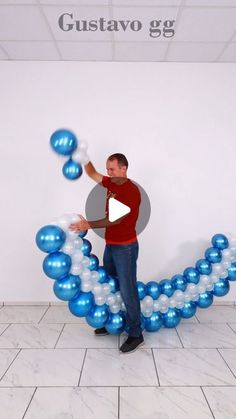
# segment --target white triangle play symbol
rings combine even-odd
[[[131,211],[130,207],[122,203],[114,198],[110,198],[108,202],[109,220],[111,222],[115,221],[123,216],[127,214]]]

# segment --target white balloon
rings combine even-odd
[[[201,285],[205,284],[205,285],[209,284],[210,280],[210,277],[207,275],[201,275],[200,278],[200,280],[198,284]]]
[[[176,304],[176,308],[180,309],[184,307],[185,302],[183,301],[178,301]]]
[[[126,311],[126,307],[123,301],[121,303],[121,309],[122,311]]]
[[[161,306],[159,311],[162,313],[164,313],[168,312],[169,307],[165,305]]]
[[[214,263],[212,266],[212,271],[214,274],[218,274],[220,275],[224,270],[224,269],[221,263]]]
[[[177,300],[175,301],[183,301],[184,297],[184,295],[183,291],[179,290],[176,290],[173,294],[172,298],[173,297],[175,299]]]
[[[149,307],[149,308],[153,307],[153,300],[151,296],[145,296],[142,301],[143,301],[144,304],[146,308]]]
[[[83,257],[83,253],[79,250],[75,250],[71,257],[72,257],[72,261],[75,262],[80,263],[82,261]]]
[[[228,274],[225,270],[220,276],[220,278],[224,279],[228,277]]]
[[[199,299],[199,295],[200,294],[197,293],[193,294],[191,300],[193,301],[197,301]]]
[[[83,245],[83,241],[81,237],[77,236],[75,240],[74,241],[74,245],[77,250],[80,250],[81,249]]]
[[[219,275],[217,274],[211,274],[209,277],[212,282],[214,283],[218,282],[219,279]]]
[[[85,292],[89,292],[93,290],[93,286],[92,281],[88,280],[84,281],[82,281],[81,285],[80,289],[81,287],[81,291]]]
[[[223,261],[226,260],[230,260],[231,258],[231,251],[228,247],[227,249],[223,249],[222,252],[222,257]]]
[[[106,299],[106,303],[110,306],[115,304],[116,302],[116,298],[114,294],[111,294],[107,296]]]
[[[192,300],[190,299],[192,298],[190,293],[186,292],[184,294],[184,300],[186,303]]]
[[[87,268],[89,266],[90,262],[89,257],[85,256],[84,256],[82,260],[82,264],[84,268]]]
[[[176,302],[175,298],[171,297],[169,300],[169,307],[173,308],[176,307]]]
[[[74,161],[81,164],[82,162],[82,160],[85,154],[85,151],[78,149],[80,150],[77,150],[73,153],[72,158],[73,156],[73,161]]]
[[[86,280],[91,279],[91,271],[89,269],[85,268],[83,268],[83,270],[81,274],[81,278],[82,280]]]
[[[159,301],[161,305],[167,305],[167,304],[169,300],[169,299],[165,294],[161,294],[158,299],[158,301]]]
[[[68,254],[68,255],[72,255],[74,252],[74,247],[73,242],[69,241],[70,242],[65,242],[65,243],[61,249],[62,252]]]
[[[192,294],[192,295],[196,293],[197,291],[197,285],[192,283],[188,284],[187,288],[188,292]]]
[[[229,238],[229,241],[230,247],[234,247],[235,246],[236,248],[236,237],[232,236]]]
[[[58,221],[58,225],[63,229],[67,230],[69,226],[71,223],[70,218],[68,214],[64,214],[60,217],[59,217]]]
[[[121,305],[117,303],[118,304],[114,304],[110,306],[110,311],[114,314],[118,313],[121,309]]]
[[[107,283],[103,283],[105,284],[102,284],[103,290],[104,295],[109,295],[111,291],[111,285]]]
[[[103,295],[103,289],[101,284],[98,283],[94,286],[93,290],[93,294],[96,295]]]
[[[70,268],[70,273],[74,275],[81,275],[82,271],[83,273],[83,268],[81,264],[76,263],[72,263],[71,270]]]
[[[103,295],[96,295],[95,298],[95,302],[97,305],[101,305],[105,304],[106,300],[106,297]]]
[[[116,297],[118,303],[121,303],[122,302],[122,298],[120,292],[121,291],[119,291],[115,293]]]
[[[159,311],[161,305],[159,301],[158,300],[154,300],[153,305],[153,310],[155,311]]]
[[[206,290],[209,291],[213,290],[214,286],[213,284],[209,284],[206,286]]]
[[[204,293],[206,289],[206,285],[202,284],[204,285],[199,285],[198,283],[198,292],[199,294]]]
[[[154,311],[150,309],[146,309],[143,311],[143,315],[146,317],[151,317],[151,316],[153,312]]]
[[[222,262],[222,265],[224,269],[228,269],[231,265],[231,262],[227,260],[226,260]]]
[[[99,279],[99,273],[96,271],[91,271],[91,277],[94,282],[97,282]],[[108,283],[107,285],[109,285]]]
[[[87,141],[83,140],[79,142],[79,150],[84,150],[85,152],[88,148],[88,144]]]

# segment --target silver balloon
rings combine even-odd
[[[82,280],[86,280],[91,279],[91,271],[89,269],[85,268],[83,268],[83,270],[81,274],[81,276],[80,274]]]
[[[162,305],[164,306],[161,306],[159,311],[162,313],[167,313],[169,308],[167,305]]]
[[[99,273],[96,271],[91,271],[91,277],[94,282],[97,282],[99,279]]]
[[[97,305],[101,305],[105,304],[106,300],[106,297],[103,295],[96,295],[95,298],[95,302]]]
[[[86,281],[82,281],[81,284],[80,289],[81,287],[81,291],[85,292],[89,292],[93,290],[93,284],[91,280],[84,280]]]
[[[209,277],[212,282],[214,283],[218,282],[219,279],[219,275],[217,274],[211,274]]]
[[[115,304],[116,302],[116,298],[114,294],[111,294],[107,296],[106,299],[106,303],[110,306]]]
[[[103,289],[102,284],[99,284],[99,283],[95,285],[93,289],[93,294],[98,296],[99,295],[103,295]]]
[[[161,294],[158,299],[158,300],[160,303],[160,304],[164,306],[168,304],[169,299],[165,294]]]
[[[71,255],[72,261],[73,263],[73,261],[79,263],[81,262],[83,258],[83,254],[82,251],[78,250],[74,251],[75,252]]]
[[[154,300],[153,305],[153,310],[155,311],[159,311],[160,309],[161,304],[160,303],[158,300]]]
[[[118,303],[116,304],[114,304],[110,306],[110,311],[114,314],[118,313],[121,309],[121,305]]]
[[[104,296],[105,294],[106,296],[110,294],[111,290],[111,285],[107,283],[103,283],[105,284],[102,284]]]
[[[82,271],[83,273],[83,268],[81,264],[76,263],[72,263],[71,270],[70,268],[70,273],[74,275],[81,275]]]
[[[89,257],[85,256],[84,256],[82,260],[82,266],[83,264],[84,268],[87,268],[90,264],[90,262]]]

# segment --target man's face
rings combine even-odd
[[[126,177],[126,174],[127,170],[126,166],[119,166],[118,162],[115,158],[115,160],[107,160],[106,165],[107,173],[109,177]]]

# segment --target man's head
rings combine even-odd
[[[126,177],[127,175],[128,163],[127,159],[123,154],[119,153],[116,153],[109,156],[106,163],[106,167],[108,176],[113,177]]]

